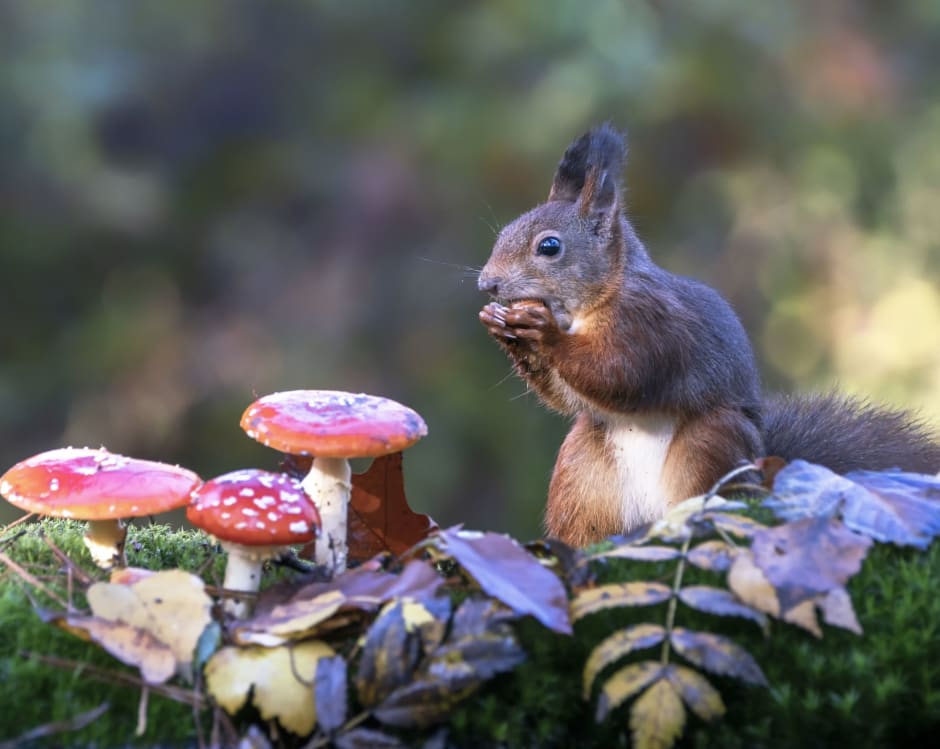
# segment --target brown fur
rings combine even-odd
[[[494,300],[479,313],[483,324],[512,360],[518,373],[548,406],[576,420],[558,455],[545,513],[547,533],[579,546],[661,515],[670,504],[706,491],[734,466],[766,453],[802,457],[839,469],[899,467],[933,472],[940,468],[940,447],[907,414],[884,411],[835,397],[784,402],[771,401],[765,414],[751,345],[736,315],[716,291],[699,282],[671,274],[654,264],[622,211],[623,198],[618,179],[626,153],[622,137],[608,126],[601,126],[571,143],[558,166],[547,201],[503,228],[478,283]],[[673,423],[668,450],[662,457],[655,437],[644,437],[643,423]],[[644,451],[663,461],[657,484],[642,470]],[[562,250],[553,254],[541,252],[540,243],[546,236],[558,237]],[[629,453],[638,433],[637,454]],[[637,486],[623,486],[636,478]]]

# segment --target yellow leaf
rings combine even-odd
[[[632,735],[632,744],[637,749],[669,749],[681,734],[685,722],[686,714],[679,696],[670,682],[661,678],[642,694],[636,701],[631,709],[630,724]]]
[[[310,637],[322,623],[334,615],[348,601],[340,590],[332,590],[311,598],[276,606],[270,613],[247,620],[234,631],[234,640],[240,644],[255,644],[271,647],[282,645],[290,641]]]
[[[93,614],[98,618],[113,622],[123,622],[147,632],[169,648],[177,662],[185,666],[191,663],[196,645],[203,631],[211,620],[211,600],[204,591],[204,584],[201,578],[181,570],[167,570],[143,577],[131,585],[112,583],[96,583],[89,588],[87,596]]]
[[[775,617],[780,616],[780,606],[776,591],[761,569],[754,563],[752,553],[748,550],[740,550],[735,557],[728,574],[728,584],[734,594],[746,604]]]
[[[597,676],[604,668],[620,658],[634,651],[651,647],[661,642],[665,635],[665,630],[662,626],[649,624],[640,624],[615,632],[604,640],[593,650],[585,664],[583,675],[583,696],[585,700],[589,699],[592,686]]]
[[[678,665],[668,665],[666,669],[666,677],[680,695],[689,708],[705,722],[724,715],[725,707],[718,691],[699,673],[686,667]]]
[[[310,735],[316,723],[316,711],[313,688],[318,659],[333,656],[333,650],[321,641],[306,641],[290,646],[268,648],[255,646],[222,648],[208,660],[205,670],[206,685],[210,694],[223,709],[233,715],[243,707],[250,693],[252,702],[265,720],[275,719],[286,729],[300,736]]]
[[[630,582],[626,583],[604,585],[582,591],[570,604],[570,617],[574,621],[601,610],[626,606],[638,606],[658,604],[668,600],[672,594],[671,588],[661,583],[649,582]]]
[[[143,679],[150,684],[160,684],[166,682],[174,674],[177,663],[169,647],[158,640],[149,632],[122,622],[114,622],[95,617],[75,616],[55,616],[51,621],[61,628],[85,640],[94,642],[123,663],[139,668]]]
[[[810,598],[793,607],[785,612],[782,617],[784,621],[798,626],[808,631],[818,638],[823,638],[823,633],[817,619],[815,609],[815,600]]]
[[[602,721],[611,710],[615,709],[632,696],[641,690],[653,681],[660,677],[662,670],[662,665],[657,661],[645,661],[640,663],[631,664],[615,672],[604,684],[599,697],[596,718],[598,722]]]
[[[686,538],[691,531],[688,524],[689,519],[693,516],[701,513],[706,509],[717,509],[728,503],[726,499],[716,496],[699,495],[685,500],[671,508],[663,518],[653,524],[645,538]]]

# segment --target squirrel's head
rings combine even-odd
[[[547,201],[526,213],[502,229],[497,239],[490,258],[479,276],[478,287],[503,304],[525,299],[540,300],[551,310],[562,329],[568,329],[576,317],[589,311],[604,300],[625,261],[624,226],[622,220],[622,191],[619,181],[625,159],[626,149],[623,137],[609,125],[601,125],[575,140],[567,149],[557,168]]]

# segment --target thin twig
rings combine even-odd
[[[43,540],[57,558],[65,565],[67,569],[72,570],[76,577],[78,577],[83,584],[90,585],[94,580],[61,550],[51,539],[47,534],[43,533],[42,536]]]
[[[30,730],[14,739],[0,742],[0,749],[15,749],[34,739],[43,738],[58,733],[80,730],[94,721],[110,708],[109,703],[105,702],[95,708],[68,719],[48,723]]]
[[[138,719],[135,734],[138,738],[145,734],[147,726],[147,712],[150,690],[148,686],[144,686],[141,691],[138,707]]]
[[[9,530],[23,523],[27,522],[36,517],[36,513],[29,513],[5,525],[0,533],[5,533]]]
[[[51,590],[39,580],[4,553],[0,551],[0,561],[17,574],[25,581],[51,598],[64,608],[67,608],[67,602]]]
[[[332,743],[334,737],[347,732],[358,726],[367,720],[372,714],[368,711],[364,711],[350,719],[332,734],[328,736],[322,736],[312,739],[301,748],[304,749],[319,749]]]
[[[128,684],[140,688],[148,688],[156,694],[181,703],[192,705],[201,705],[205,698],[196,692],[168,685],[149,684],[142,679],[131,674],[103,668],[81,661],[50,656],[30,651],[20,651],[20,656],[56,667],[69,670],[80,669],[90,677],[107,682]]]

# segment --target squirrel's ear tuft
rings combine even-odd
[[[560,200],[579,203],[579,214],[586,216],[599,211],[604,212],[618,202],[620,190],[619,181],[626,157],[626,146],[623,136],[610,125],[606,123],[593,129],[576,140],[568,147],[557,168],[548,200]]]

